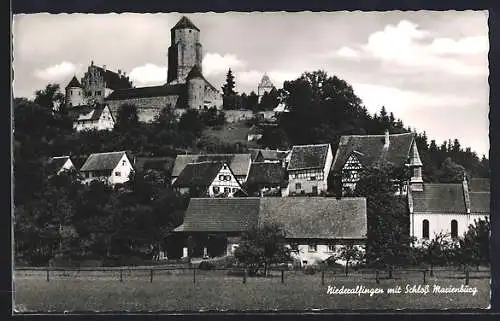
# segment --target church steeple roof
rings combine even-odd
[[[71,80],[66,87],[67,88],[73,87],[77,87],[81,88],[81,84],[80,83],[76,77],[75,75]]]
[[[179,29],[183,29],[190,28],[200,31],[186,16],[183,16],[178,22],[171,30]]]
[[[274,86],[269,77],[267,74],[264,74],[259,85],[259,87],[274,87]]]

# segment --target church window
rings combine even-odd
[[[457,220],[452,220],[451,223],[451,237],[453,238],[457,238],[458,236],[458,225]]]
[[[422,237],[428,239],[429,237],[429,221],[425,219],[422,223]]]

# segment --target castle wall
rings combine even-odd
[[[139,121],[144,122],[150,122],[154,120],[155,116],[159,114],[160,110],[166,107],[171,108],[175,108],[178,102],[179,95],[168,95],[170,96],[152,97],[133,98],[121,100],[110,100],[106,101],[112,112],[116,120],[116,118],[119,107],[124,104],[131,104],[137,106]]]
[[[216,108],[221,109],[223,103],[222,99],[222,95],[215,89],[210,86],[210,85],[206,84],[205,86],[204,99],[204,105],[208,107],[211,107],[215,106]]]
[[[188,108],[193,109],[201,109],[204,107],[205,81],[201,78],[195,78],[188,81],[188,101],[187,99]]]
[[[76,106],[85,105],[86,103],[83,91],[81,88],[76,87],[72,87],[67,89],[66,90],[66,95],[67,99],[66,106],[68,107],[72,107]]]

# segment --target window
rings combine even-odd
[[[298,190],[299,190],[303,187],[301,187],[301,183],[296,183],[295,185],[295,189]]]
[[[308,248],[308,252],[316,252],[317,250],[317,244],[313,243],[311,244],[309,244]]]
[[[457,238],[458,236],[458,225],[457,220],[452,220],[451,223],[451,237],[453,238]]]
[[[124,159],[122,162],[122,166],[125,166],[126,162]]]
[[[336,247],[335,244],[329,244],[328,247],[328,251],[330,252],[334,252],[336,251]]]
[[[225,163],[223,166],[223,169],[227,170],[227,165]]]
[[[220,191],[219,187],[217,186],[213,186],[213,192],[214,194],[218,194]]]
[[[298,244],[296,243],[291,243],[290,245],[290,249],[293,251],[298,251]]]
[[[101,95],[101,91],[96,91],[95,94],[96,96],[100,96]]]
[[[425,219],[422,223],[422,237],[428,239],[429,237],[429,221]]]
[[[224,187],[224,193],[230,193],[231,191],[232,190],[228,187]]]
[[[229,175],[227,175],[226,178],[227,181],[231,181],[231,176]]]
[[[311,176],[310,179],[311,181],[315,181],[316,180],[316,176]]]
[[[121,172],[116,171],[115,173],[115,177],[116,175],[117,177],[121,176]]]
[[[312,193],[314,194],[318,194],[318,187],[316,186],[312,186]]]
[[[225,180],[225,176],[223,175],[219,175],[219,179],[220,181],[224,181]]]

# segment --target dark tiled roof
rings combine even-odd
[[[48,165],[51,172],[58,172],[70,157],[68,156],[61,156],[59,157],[53,157],[49,160],[49,164]]]
[[[285,173],[281,163],[261,162],[255,162],[251,164],[250,171],[246,183],[248,185],[254,185],[252,184],[261,185],[281,185],[284,181]]]
[[[185,88],[185,84],[178,84],[174,85],[164,85],[158,86],[144,87],[125,89],[116,90],[111,93],[105,100],[121,100],[134,98],[157,97],[161,97],[173,95],[181,95],[181,94]]]
[[[189,19],[185,16],[183,16],[171,30],[179,29],[190,28],[200,31],[191,21],[190,19]]]
[[[66,87],[67,88],[73,87],[77,87],[81,88],[81,84],[80,83],[76,77],[75,75],[71,80]]]
[[[384,151],[384,145],[385,135],[356,135],[342,136],[332,165],[332,171],[339,172],[343,167],[349,156],[356,151],[356,156],[364,167],[370,167],[375,166],[382,161],[391,163],[397,166],[402,165],[408,160],[412,143],[414,139],[414,133],[406,133],[400,134],[389,135],[390,144],[388,150]]]
[[[192,198],[186,211],[183,224],[173,231],[180,231],[193,232],[197,231],[210,232],[239,232],[249,230],[257,225],[259,209],[259,198],[249,198]]]
[[[469,193],[471,208],[471,213],[490,213],[490,192],[471,192]]]
[[[208,188],[214,180],[221,169],[224,163],[220,162],[202,162],[200,163],[195,163],[187,164],[173,184],[173,187],[195,187]]]
[[[286,157],[288,153],[287,151],[282,151],[263,149],[256,149],[250,148],[248,149],[252,156],[252,161],[257,162],[261,162],[265,160],[268,161],[283,161]]]
[[[412,191],[411,195],[413,199],[413,206],[414,212],[447,213],[466,213],[466,209],[463,186],[462,184],[437,184],[425,183],[422,191]]]
[[[162,171],[171,171],[174,161],[173,157],[137,157],[135,161],[134,167],[139,171],[149,170],[150,169]]]
[[[72,156],[71,158],[72,162],[76,168],[77,169],[79,170],[83,165],[87,159],[87,157],[85,156]]]
[[[281,225],[289,238],[340,239],[365,239],[367,231],[366,202],[365,198],[346,198],[339,200],[332,198],[294,197],[280,198],[276,197],[262,198],[247,197],[249,198],[192,198],[186,212],[183,224],[173,231],[196,232],[239,232],[248,230],[261,224],[274,222]]]
[[[92,154],[89,156],[84,164],[79,171],[94,171],[107,170],[111,170],[115,168],[122,157],[127,152],[121,151],[117,152],[99,153]]]
[[[106,106],[101,104],[101,105],[92,106],[84,105],[74,107],[69,109],[68,114],[69,118],[73,121],[98,121],[101,116]]]
[[[317,145],[309,145],[293,146],[291,153],[290,161],[288,166],[288,170],[311,169],[324,168],[328,152],[329,144],[319,144]]]
[[[339,200],[331,197],[287,197],[285,198],[273,197],[261,198],[259,223],[272,222],[282,225],[288,238],[307,238],[330,239],[362,239],[366,238],[367,229],[366,198],[344,198]]]
[[[128,78],[112,71],[106,69],[106,70],[100,67],[94,65],[94,69],[95,67],[103,76],[104,80],[106,83],[106,88],[108,88],[115,91],[116,90],[131,88],[132,88],[132,84]]]
[[[475,192],[490,192],[490,179],[488,178],[471,178],[468,183],[470,191]]]
[[[239,176],[246,176],[249,170],[251,158],[251,154],[187,154],[185,155],[177,155],[172,172],[172,176],[175,177],[179,176],[179,175],[186,165],[190,163],[196,163],[209,161],[226,162],[229,166],[234,175]]]

